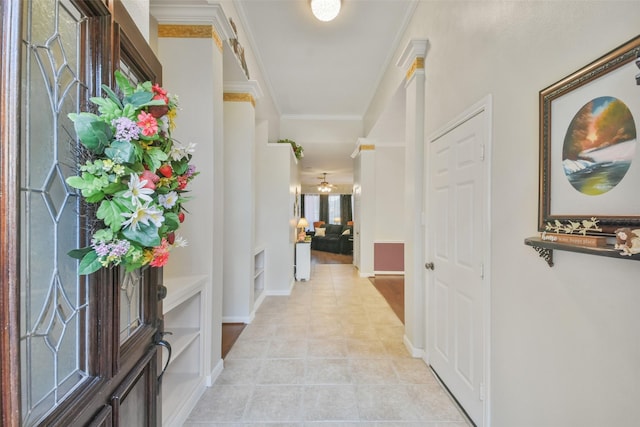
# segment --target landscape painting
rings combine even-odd
[[[597,218],[603,233],[613,235],[617,229],[625,227],[640,228],[640,199],[637,194],[640,183],[640,149],[638,142],[638,128],[640,121],[640,84],[637,79],[640,62],[640,34],[576,71],[541,90],[539,94],[539,173],[538,231],[544,231],[548,223],[580,222]]]
[[[603,96],[592,100],[580,108],[569,125],[565,135],[562,153],[562,166],[567,179],[576,190],[586,195],[596,196],[606,193],[616,186],[625,176],[630,167],[636,152],[636,126],[630,110],[624,103],[615,97]]]

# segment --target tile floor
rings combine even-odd
[[[225,368],[213,386],[207,389],[187,420],[186,426],[222,426],[229,427],[252,426],[307,427],[311,426],[340,427],[362,426],[439,427],[468,427],[468,423],[422,360],[411,358],[403,344],[403,325],[368,279],[358,277],[352,265],[330,264],[312,265],[312,279],[307,282],[297,282],[290,297],[267,297],[257,312],[255,320],[246,327],[224,361]]]

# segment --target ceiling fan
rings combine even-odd
[[[336,186],[327,182],[326,177],[327,173],[323,173],[323,177],[318,177],[318,179],[322,179],[322,180],[318,186],[318,190],[322,193],[326,193],[331,192],[334,187]]]

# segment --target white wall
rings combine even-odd
[[[257,128],[257,135],[262,135],[256,146],[257,159],[256,168],[256,246],[265,248],[265,291],[267,295],[286,295],[290,293],[294,278],[294,252],[295,228],[298,218],[294,216],[293,206],[297,188],[299,194],[298,163],[289,144],[266,143],[266,131],[262,123]]]
[[[404,191],[404,179],[405,151],[404,146],[385,146],[377,144],[375,150],[375,164],[374,168],[375,178],[375,215],[374,242],[399,242],[404,241]]]
[[[640,289],[637,262],[555,251],[555,266],[551,268],[529,247],[523,246],[523,239],[536,233],[538,196],[538,92],[637,35],[639,31],[640,2],[634,1],[512,1],[421,1],[399,47],[404,48],[411,38],[427,38],[430,44],[426,60],[426,135],[430,134],[489,93],[493,95],[492,203],[491,328],[491,373],[489,389],[493,427],[556,426],[637,426],[635,409],[640,398],[640,341],[638,337]],[[405,70],[390,66],[365,120],[369,128],[403,79]]]
[[[149,0],[121,0],[122,3],[145,39],[149,42],[150,36]]]
[[[375,236],[376,218],[375,167],[376,156],[374,150],[368,149],[359,151],[359,154],[355,157],[354,170],[354,201],[355,205],[354,230],[355,235],[354,242],[356,254],[354,254],[354,263],[358,269],[361,277],[368,277],[374,275],[373,245]],[[361,144],[369,144],[366,140],[362,139]]]

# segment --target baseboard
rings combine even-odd
[[[222,319],[222,323],[240,323],[249,324],[253,320],[254,314],[253,312],[251,315],[247,316],[223,316]]]
[[[374,274],[377,275],[399,275],[403,276],[405,275],[405,271],[404,270],[402,271],[375,271]]]
[[[425,355],[424,349],[417,348],[413,346],[413,345],[409,339],[405,334],[403,337],[403,341],[406,347],[410,354],[413,358],[419,358],[424,359],[424,355]]]
[[[212,387],[216,380],[222,372],[224,368],[224,362],[222,358],[221,358],[213,369],[208,376],[205,377],[205,385],[208,387]]]
[[[267,291],[263,290],[260,294],[256,300],[254,304],[253,311],[253,315],[256,312],[263,302],[266,296],[267,293],[268,295]]]
[[[292,289],[287,289],[289,290],[275,291],[268,291],[265,293],[269,296],[290,296],[291,294]]]
[[[190,414],[193,410],[204,393],[205,389],[205,380],[202,376],[201,379],[196,386],[192,389],[184,403],[173,413],[168,415],[162,422],[162,427],[179,427],[184,425]]]

